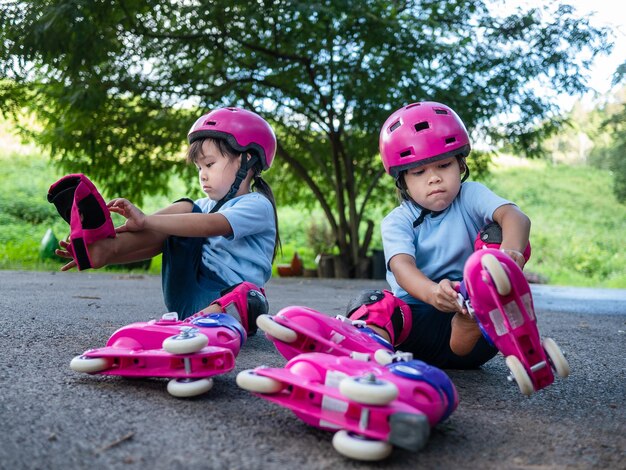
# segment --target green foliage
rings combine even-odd
[[[39,155],[25,155],[21,153],[0,153],[0,269],[24,269],[57,270],[65,261],[54,256],[41,258],[41,242],[47,230],[51,229],[57,239],[63,239],[69,235],[69,226],[58,214],[54,206],[47,202],[46,196],[49,186],[63,174],[50,165],[46,158]],[[151,273],[160,273],[160,258],[152,261]],[[122,221],[118,215],[113,214],[117,225]],[[155,209],[160,206],[153,203],[149,209]]]
[[[533,220],[531,239],[533,253],[527,269],[546,276],[552,284],[617,287],[626,288],[626,254],[622,235],[626,232],[626,207],[617,204],[610,192],[610,174],[604,170],[564,166],[550,166],[542,162],[526,163],[523,167],[494,167],[493,174],[487,182],[498,193],[516,202]],[[70,229],[44,197],[50,184],[60,176],[42,157],[0,153],[0,239],[0,269],[21,269],[58,270],[62,260],[41,260],[39,256],[40,243],[47,229],[51,227],[57,238],[64,238]],[[320,210],[304,211],[300,208],[279,208],[280,229],[283,240],[283,254],[276,259],[276,264],[288,264],[296,251],[308,269],[316,268],[315,258],[325,244],[326,229],[319,229],[324,219]],[[168,190],[173,196],[148,198],[144,210],[151,212],[184,194],[186,190],[182,181],[178,181]],[[44,213],[48,216],[37,223],[31,216],[28,220],[8,213],[7,208],[12,202],[30,208],[35,214]],[[367,216],[378,222],[395,203],[373,205]],[[153,260],[150,272],[157,275],[160,271],[160,256]],[[381,248],[379,237],[372,245]],[[378,224],[374,233],[380,233]]]
[[[626,204],[626,160],[624,156],[626,152],[626,86],[621,86],[606,94],[593,109],[589,110],[578,103],[565,118],[567,124],[558,135],[546,142],[546,148],[551,150],[551,158],[554,162],[558,161],[568,163],[589,164],[597,168],[611,170],[613,175],[613,190],[618,201]],[[617,68],[615,83],[623,82],[626,63]]]
[[[444,102],[457,110],[477,140],[488,135],[492,141],[509,140],[529,154],[536,153],[539,140],[557,125],[555,97],[537,91],[547,86],[568,94],[585,90],[583,75],[595,53],[608,50],[608,30],[594,28],[568,5],[552,5],[527,10],[508,6],[505,14],[493,15],[490,2],[471,0],[418,0],[399,2],[384,0],[328,0],[317,2],[251,2],[247,0],[216,0],[212,2],[170,2],[139,0],[112,3],[81,0],[10,1],[3,10],[0,71],[12,81],[0,87],[0,98],[14,114],[22,105],[31,109],[43,125],[42,131],[23,130],[49,149],[65,171],[84,171],[107,183],[107,187],[134,200],[164,191],[169,174],[185,172],[174,163],[193,117],[206,108],[238,104],[256,110],[272,121],[281,140],[274,175],[284,200],[319,206],[335,235],[338,251],[355,266],[370,244],[371,226],[366,216],[369,203],[387,197],[379,183],[383,174],[377,155],[377,137],[381,124],[393,110],[413,101],[432,100]],[[516,116],[510,119],[494,125],[495,116]],[[536,121],[554,123],[538,130]]]
[[[502,168],[495,171],[489,183],[497,193],[515,202],[532,220],[531,238],[532,256],[526,269],[546,276],[552,284],[590,286],[626,287],[626,251],[624,247],[624,234],[626,230],[626,207],[618,203],[610,190],[611,176],[609,172],[587,167],[559,165],[553,166],[540,161],[515,168]]]
[[[613,183],[614,194],[619,202],[626,204],[626,160],[624,156],[626,152],[626,87],[622,89],[621,100],[616,103],[610,103],[588,114],[595,117],[596,125],[589,131],[594,143],[589,156],[590,163],[596,167],[611,170],[614,176]]]

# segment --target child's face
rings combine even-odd
[[[449,207],[459,192],[461,184],[461,171],[459,163],[456,157],[446,159],[407,170],[404,177],[408,193],[413,200],[422,207],[434,211],[440,211]]]
[[[205,140],[202,145],[202,151],[195,163],[199,173],[199,179],[203,192],[211,199],[217,201],[224,197],[230,189],[234,181],[240,165],[240,159],[233,159],[223,155],[212,140]]]

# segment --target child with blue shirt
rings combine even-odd
[[[491,359],[498,352],[483,337],[477,324],[457,301],[456,288],[461,280],[465,262],[474,250],[474,242],[481,228],[494,221],[500,225],[502,233],[501,249],[523,268],[525,261],[523,254],[529,242],[530,220],[517,206],[476,182],[465,182],[470,173],[465,161],[470,152],[469,136],[462,121],[450,107],[435,102],[420,102],[403,107],[392,114],[383,125],[380,135],[380,151],[385,170],[395,179],[401,203],[384,218],[381,228],[387,271],[387,280],[394,294],[378,292],[363,294],[347,308],[351,320],[363,320],[400,350],[413,353],[415,357],[442,368],[475,368]]]
[[[187,160],[197,167],[201,188],[207,196],[198,200],[182,199],[151,215],[147,215],[126,199],[118,197],[107,204],[108,209],[125,217],[125,224],[116,228],[117,236],[96,241],[88,247],[92,267],[144,260],[162,253],[162,285],[165,303],[169,311],[175,311],[183,318],[226,310],[236,316],[249,334],[256,332],[255,316],[268,311],[262,287],[270,279],[273,260],[280,244],[275,202],[271,189],[261,176],[261,172],[270,168],[276,152],[276,137],[270,125],[255,113],[240,108],[221,108],[202,115],[189,130]],[[66,242],[61,242],[60,257],[73,258]],[[61,268],[66,270],[76,266],[75,260]],[[228,310],[231,303],[243,308]]]

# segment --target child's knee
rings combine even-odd
[[[405,341],[409,334],[412,326],[412,315],[409,305],[396,297],[390,292],[386,290],[372,290],[370,291],[364,291],[349,302],[346,315],[352,320],[363,320],[366,324],[375,326],[383,329],[389,336],[391,343],[395,346]]]

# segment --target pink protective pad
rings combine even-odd
[[[268,313],[269,308],[267,300],[263,289],[252,283],[244,281],[221,292],[221,297],[213,301],[211,305],[218,304],[223,312],[227,313],[232,316],[241,323],[248,336],[254,335],[257,332],[256,319],[259,315]],[[194,319],[206,314],[199,312],[184,320],[189,323]]]
[[[76,262],[79,270],[86,269],[92,267],[87,246],[98,240],[106,238],[114,238],[116,234],[110,215],[109,209],[93,183],[84,174],[71,174],[65,176],[52,185],[48,192],[47,198],[49,202],[54,204],[62,218],[70,225],[70,245],[68,249]]]
[[[476,251],[487,248],[499,249],[502,242],[502,230],[498,223],[492,222],[481,229],[477,235],[474,242],[474,250]],[[531,255],[531,246],[529,242],[523,253],[526,262],[528,261]]]
[[[349,305],[347,315],[350,320],[363,320],[368,325],[373,325],[383,329],[390,335],[390,341],[394,347],[399,345],[406,340],[411,330],[412,324],[412,314],[409,306],[403,301],[396,297],[389,290],[364,291],[358,298],[352,300]]]

